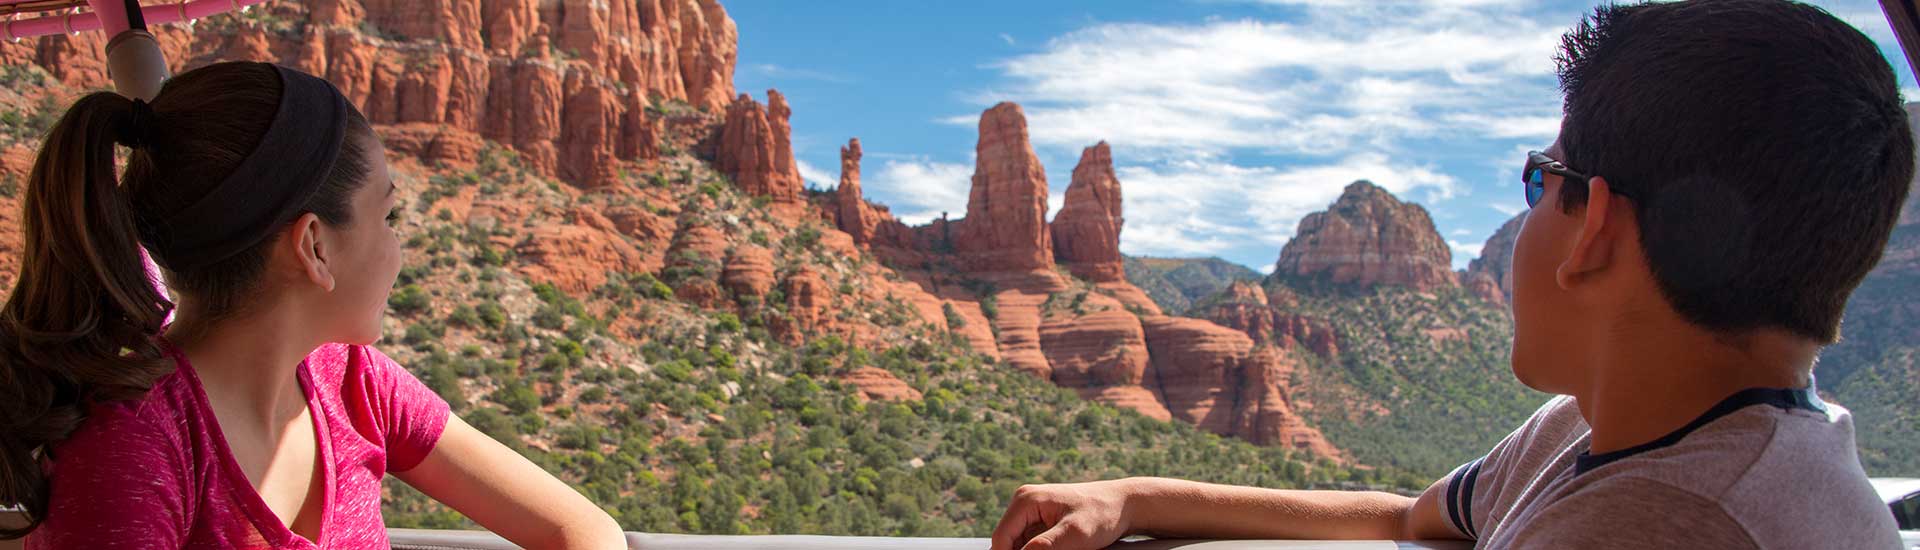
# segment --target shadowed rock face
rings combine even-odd
[[[1462,282],[1479,297],[1492,303],[1505,304],[1512,300],[1512,257],[1514,245],[1527,214],[1523,212],[1506,222],[1488,238],[1481,250],[1481,256],[1471,261],[1467,268]]]
[[[1312,213],[1302,220],[1294,237],[1283,249],[1273,276],[1284,280],[1365,288],[1375,285],[1396,285],[1428,290],[1457,284],[1451,269],[1451,252],[1425,210],[1418,205],[1402,202],[1370,182],[1357,181],[1347,187],[1339,199],[1327,211]]]
[[[976,166],[964,221],[960,225],[954,245],[968,271],[1021,271],[1051,269],[1053,265],[1052,245],[1046,221],[1048,193],[1045,173],[1029,141],[1024,113],[1016,103],[1003,102],[986,111],[981,117],[976,154]]]
[[[1076,276],[1097,282],[1125,281],[1125,274],[1119,249],[1119,237],[1123,224],[1121,187],[1113,168],[1110,147],[1103,141],[1084,150],[1065,194],[1063,206],[1050,225],[1057,259],[1068,267]]]

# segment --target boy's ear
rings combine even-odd
[[[332,260],[332,243],[324,234],[323,227],[315,214],[309,212],[301,215],[292,225],[284,242],[290,243],[293,248],[290,252],[308,281],[328,292],[332,291],[337,283],[329,262]]]
[[[1570,289],[1592,275],[1612,266],[1614,241],[1622,235],[1619,220],[1614,219],[1615,210],[1625,206],[1611,193],[1609,183],[1602,177],[1595,176],[1588,179],[1585,183],[1588,189],[1586,202],[1575,214],[1580,217],[1580,228],[1572,248],[1555,272],[1556,282],[1562,289]],[[1561,185],[1578,185],[1574,181],[1566,180]]]

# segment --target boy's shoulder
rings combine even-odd
[[[1744,407],[1706,423],[1672,444],[1640,452],[1576,473],[1557,502],[1603,504],[1597,508],[1617,512],[1628,507],[1673,517],[1713,516],[1731,522],[1763,548],[1828,547],[1874,548],[1897,543],[1892,518],[1871,487],[1857,457],[1850,413],[1837,405],[1825,404],[1818,410],[1760,405]],[[1687,495],[1693,498],[1649,498],[1660,492]]]

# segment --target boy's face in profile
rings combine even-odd
[[[1574,376],[1580,376],[1568,358],[1583,357],[1586,338],[1582,338],[1585,309],[1577,298],[1559,285],[1556,275],[1579,236],[1584,210],[1576,209],[1570,213],[1561,210],[1560,187],[1574,183],[1559,175],[1548,173],[1544,175],[1544,192],[1528,214],[1516,239],[1512,259],[1514,338],[1511,354],[1512,367],[1516,376],[1523,384],[1542,392],[1563,393]],[[1550,158],[1563,159],[1560,147],[1556,144],[1544,151]]]

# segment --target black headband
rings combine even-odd
[[[230,175],[203,197],[178,210],[143,216],[145,232],[156,262],[175,272],[204,267],[239,253],[266,239],[275,229],[296,217],[331,173],[345,141],[351,106],[329,81],[274,64],[284,85],[275,119],[260,142]]]

